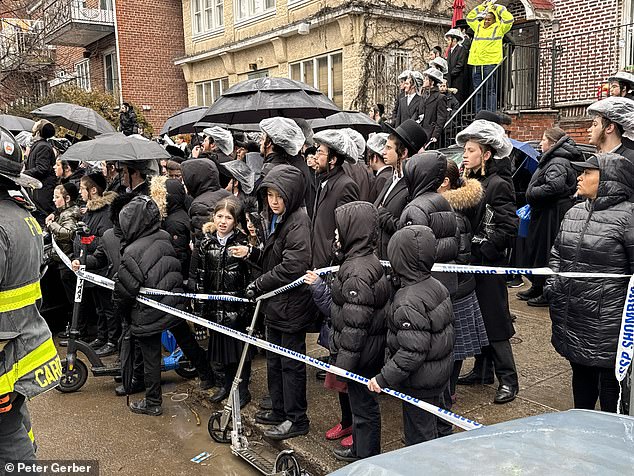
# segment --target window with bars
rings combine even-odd
[[[86,91],[91,91],[90,74],[90,62],[87,58],[87,60],[80,62],[75,65],[76,79],[76,85],[80,88]]]
[[[209,106],[222,95],[223,92],[229,88],[228,76],[224,78],[196,83],[196,101],[198,106]]]
[[[411,51],[403,49],[391,49],[386,51],[375,52],[370,58],[369,76],[367,79],[367,85],[371,99],[374,104],[378,103],[383,104],[389,109],[393,107],[394,101],[398,94],[398,83],[397,79],[399,74],[406,69],[411,69]],[[386,110],[387,114],[391,114],[391,110]]]
[[[329,54],[304,60],[290,64],[289,74],[291,79],[297,80],[313,86],[329,97],[334,103],[343,109],[343,73],[342,52],[329,53]]]
[[[200,35],[220,30],[224,24],[224,4],[223,0],[192,0],[192,26],[193,36]]]
[[[276,6],[275,0],[235,0],[234,9],[237,21],[245,20],[274,11]]]

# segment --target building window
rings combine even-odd
[[[235,0],[235,7],[236,17],[238,21],[247,19],[271,12],[275,10],[275,0]]]
[[[229,88],[228,76],[220,79],[196,83],[196,101],[198,106],[209,106],[220,97],[223,92]]]
[[[76,83],[78,87],[86,91],[91,91],[90,76],[90,63],[88,59],[87,60],[80,62],[75,65],[76,79]]]
[[[297,80],[313,86],[331,99],[338,107],[343,108],[343,73],[342,52],[336,52],[290,64],[290,75],[291,79]]]
[[[378,103],[383,104],[389,109],[391,109],[394,103],[394,99],[398,93],[398,83],[396,79],[401,72],[411,68],[411,55],[409,50],[401,49],[390,49],[381,52],[377,52],[370,57],[370,67],[369,71],[370,75],[366,80],[366,84],[374,104]],[[386,113],[391,114],[391,110]]]
[[[269,71],[267,70],[260,70],[262,71],[257,71],[251,72],[247,74],[247,78],[248,80],[255,79],[264,78],[268,78],[269,76]]]
[[[112,94],[115,98],[119,98],[119,79],[116,51],[114,49],[104,53],[103,57],[104,59],[104,87],[107,92]]]
[[[224,5],[223,0],[192,0],[192,21],[193,35],[200,35],[219,30],[224,25]]]

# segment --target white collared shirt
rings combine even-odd
[[[409,94],[405,97],[407,97],[407,105],[409,106],[413,98],[416,94],[416,92]]]
[[[402,179],[402,176],[403,175],[399,176],[397,171],[394,171],[393,175],[392,176],[392,182],[385,195],[383,199],[381,204],[383,205],[397,183]]]

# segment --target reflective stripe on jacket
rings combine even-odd
[[[466,19],[469,26],[474,32],[474,36],[469,53],[468,62],[469,65],[495,65],[500,63],[503,58],[503,46],[502,41],[504,36],[512,27],[514,20],[513,16],[503,5],[495,5],[491,7],[490,11],[494,13],[496,20],[492,25],[487,28],[484,27],[484,21],[476,19],[477,15],[486,10],[485,6],[479,5],[468,14]]]
[[[39,282],[43,248],[42,232],[40,227],[33,217],[4,191],[0,192],[0,255],[0,395],[14,391],[31,398],[52,388],[58,384],[61,373],[61,364],[47,324],[39,313],[35,302],[42,297]]]

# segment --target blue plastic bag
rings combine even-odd
[[[519,237],[526,238],[528,235],[531,213],[531,208],[528,204],[516,210],[516,214],[520,219],[518,234]]]

